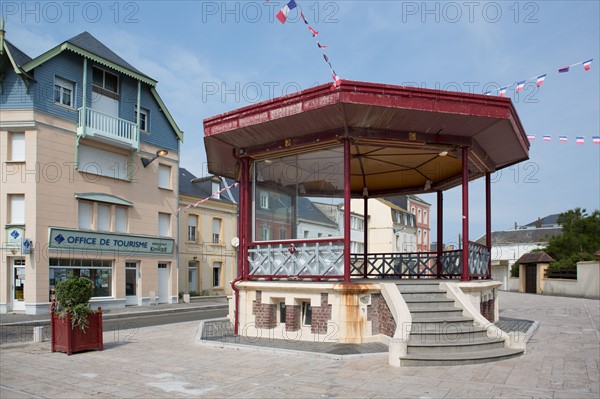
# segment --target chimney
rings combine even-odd
[[[517,230],[518,229],[518,225],[516,221],[514,224],[514,230]]]
[[[540,217],[538,217],[537,221],[535,223],[535,227],[537,228],[541,228],[542,226],[542,222]]]

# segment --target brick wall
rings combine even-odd
[[[286,322],[285,327],[286,331],[296,331],[300,330],[301,326],[301,305],[286,305],[285,309],[286,317]]]
[[[383,334],[393,338],[396,328],[396,323],[389,309],[385,300],[381,294],[371,294],[371,304],[367,308],[367,320],[372,322],[372,335]]]
[[[487,319],[489,321],[493,323],[495,320],[494,321],[495,315],[494,313],[495,309],[495,298],[494,298],[484,301],[482,300],[480,304],[480,311],[481,315]]]
[[[328,302],[328,293],[321,293],[321,306],[312,308],[312,314],[311,333],[316,334],[327,334],[328,322],[331,318],[332,306]]]
[[[262,291],[256,291],[256,298],[254,302],[253,301],[252,311],[255,316],[255,320],[256,328],[269,328],[267,329],[275,328],[277,323],[276,308],[276,304],[262,304]]]

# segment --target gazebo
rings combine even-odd
[[[208,170],[213,174],[235,179],[240,182],[238,278],[232,284],[236,293],[232,316],[238,334],[267,336],[280,334],[308,340],[332,336],[339,342],[366,342],[382,335],[392,337],[400,323],[395,314],[394,300],[386,291],[390,284],[455,283],[467,288],[461,290],[484,304],[494,319],[496,283],[492,281],[490,262],[491,236],[490,173],[528,159],[529,142],[511,100],[506,98],[344,80],[342,87],[331,90],[329,85],[323,85],[204,119]],[[368,199],[392,195],[437,193],[437,251],[424,253],[373,253],[369,251]],[[336,205],[340,210],[339,235],[313,236],[299,228],[299,204],[306,199]],[[462,246],[446,252],[443,247],[443,191],[462,185]],[[485,178],[486,210],[486,246],[469,241],[469,180]],[[364,249],[359,254],[351,251],[351,214],[353,210],[364,215]],[[384,327],[388,313],[394,316],[390,327]]]

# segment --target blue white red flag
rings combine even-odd
[[[286,22],[288,15],[292,9],[293,10],[297,6],[294,0],[292,0],[287,4],[276,14],[276,18],[283,24]]]
[[[592,140],[593,144],[600,144],[600,136],[592,136]]]
[[[583,136],[577,136],[576,139],[576,144],[584,144],[585,142],[585,140]]]
[[[537,87],[540,87],[544,82],[547,75],[548,74],[544,74],[537,77],[537,83],[536,81]]]
[[[561,68],[557,71],[560,73],[564,73],[569,72],[570,66],[566,66],[566,67]]]
[[[543,138],[544,141],[548,141],[548,142],[552,141],[552,140],[551,136],[548,135],[544,135]]]
[[[524,89],[525,81],[521,81],[517,83],[516,92],[517,93],[523,90]]]
[[[559,142],[568,142],[568,140],[567,136],[563,135],[562,135],[560,136],[559,137]]]
[[[591,64],[593,60],[594,59],[590,59],[590,60],[583,62],[584,69],[587,71],[589,71],[591,66]]]
[[[499,96],[501,97],[505,97],[507,89],[507,87],[504,87],[499,89]]]
[[[535,135],[527,135],[527,139],[530,141],[534,141],[535,139]]]

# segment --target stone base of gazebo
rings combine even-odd
[[[236,284],[239,294],[238,335],[250,337],[317,342],[356,343],[383,342],[388,344],[391,338],[407,338],[411,330],[412,317],[408,306],[419,308],[419,303],[406,304],[399,287],[433,287],[438,291],[446,292],[445,296],[453,301],[458,312],[465,316],[474,317],[476,321],[494,323],[498,318],[497,288],[501,283],[488,280],[461,282],[455,280],[407,279],[372,280],[366,279],[345,283],[337,281],[319,282],[280,280],[274,281],[243,281]],[[235,295],[230,300],[229,318],[234,322],[235,316]],[[432,300],[423,294],[423,304],[429,306]]]

